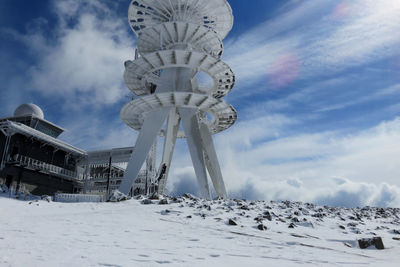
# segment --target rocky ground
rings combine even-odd
[[[159,265],[182,266],[263,266],[270,265],[295,266],[302,264],[308,266],[354,266],[363,265],[386,266],[397,266],[400,259],[400,209],[367,207],[361,208],[346,208],[318,206],[312,204],[286,201],[278,202],[233,200],[203,200],[188,194],[181,197],[140,197],[116,203],[56,203],[47,198],[41,200],[21,201],[0,197],[0,252],[0,266],[68,266],[155,266]]]

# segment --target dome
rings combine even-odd
[[[14,112],[14,116],[18,117],[23,116],[27,116],[31,115],[37,117],[41,119],[44,119],[44,114],[41,108],[38,106],[34,104],[30,103],[26,104],[23,104],[16,108],[16,109]]]

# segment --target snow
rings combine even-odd
[[[297,266],[302,264],[308,266],[356,266],[360,265],[383,266],[397,266],[400,259],[399,209],[383,209],[375,208],[353,209],[322,207],[294,202],[253,202],[237,200],[219,200],[209,201],[198,199],[189,195],[179,198],[170,198],[161,205],[157,199],[135,199],[114,203],[60,203],[43,200],[22,201],[8,198],[4,195],[0,199],[0,266],[268,266]],[[375,236],[381,236],[386,249],[360,249],[356,240]],[[261,224],[268,229],[262,231],[257,228]],[[227,224],[230,219],[236,222],[236,226]]]

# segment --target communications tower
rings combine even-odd
[[[235,77],[230,67],[220,59],[223,52],[223,40],[234,25],[231,7],[226,0],[132,0],[128,13],[130,26],[138,38],[138,51],[140,56],[132,61],[126,61],[124,78],[127,86],[137,97],[122,108],[121,117],[126,124],[139,132],[136,144],[119,189],[123,193],[128,194],[158,134],[164,137],[163,153],[157,179],[159,193],[164,192],[175,144],[177,138],[186,138],[202,198],[210,198],[206,167],[217,194],[225,199],[227,195],[220,167],[211,135],[225,130],[234,124],[237,118],[237,114],[234,108],[221,99],[231,91],[235,82]],[[204,72],[212,78],[214,84],[209,88],[202,88],[198,86],[196,75],[200,72]],[[182,121],[182,130],[179,129]]]

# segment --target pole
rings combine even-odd
[[[110,182],[111,175],[112,165],[112,157],[110,154],[109,163],[109,169],[107,183],[106,196],[106,200],[110,199],[109,198],[109,194]]]

